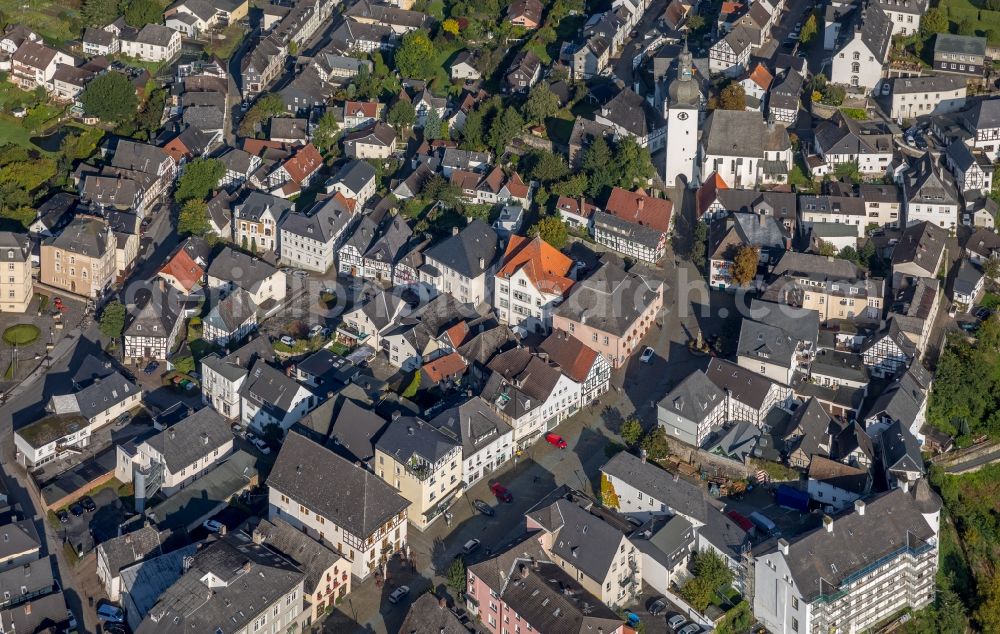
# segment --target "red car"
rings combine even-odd
[[[545,436],[545,440],[549,443],[561,449],[565,449],[568,445],[566,441],[559,435],[552,433],[547,433]]]
[[[513,496],[505,487],[498,482],[497,482],[490,485],[490,490],[500,502],[507,503],[513,503]]]

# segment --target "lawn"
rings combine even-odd
[[[957,25],[965,20],[969,20],[975,23],[977,34],[988,37],[991,44],[1000,43],[1000,11],[981,9],[982,2],[970,0],[940,0],[938,5],[948,16],[951,23]]]
[[[36,151],[40,149],[30,141],[31,133],[20,125],[17,120],[4,115],[0,115],[0,145],[12,143],[23,147],[32,149]]]
[[[54,2],[50,0],[0,0],[0,12],[9,19],[11,24],[21,24],[30,28],[42,36],[46,43],[62,48],[66,43],[79,37],[83,28],[78,12],[80,0],[70,0],[66,2]]]
[[[33,324],[17,324],[7,328],[3,333],[3,339],[7,344],[21,346],[29,344],[38,339],[41,330]]]

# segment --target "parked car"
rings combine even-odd
[[[57,519],[62,523],[69,523],[69,515],[66,510],[61,510],[56,513]]]
[[[480,499],[475,499],[473,503],[474,507],[481,513],[484,515],[491,517],[495,515],[495,511],[489,504],[484,501]]]
[[[679,634],[698,634],[703,630],[700,626],[694,623],[689,623],[676,632]]]
[[[210,519],[203,521],[202,525],[207,531],[214,533],[219,533],[222,529],[224,525],[220,522],[215,520]]]
[[[661,614],[666,607],[665,601],[661,598],[656,598],[653,602],[649,604],[648,611],[650,615],[655,616]]]
[[[651,347],[646,347],[643,351],[640,357],[640,362],[647,364],[651,363],[654,355],[656,351]]]
[[[79,517],[84,514],[84,510],[82,505],[78,502],[70,505],[69,510],[74,516]]]
[[[559,435],[554,433],[547,433],[545,436],[545,440],[549,443],[561,449],[565,449],[568,445],[566,441]]]
[[[513,497],[506,487],[497,482],[490,485],[490,490],[500,502],[507,503],[513,503]]]
[[[464,554],[468,555],[478,549],[481,543],[479,539],[471,539],[464,544],[463,549]]]
[[[627,622],[630,627],[635,628],[641,623],[640,617],[635,613],[628,610],[624,610],[624,616]]]
[[[254,438],[252,441],[253,445],[265,455],[269,455],[271,451],[269,446],[263,439],[259,438]]]
[[[151,361],[144,369],[144,374],[150,375],[154,373],[158,368],[160,364],[156,361]]]
[[[976,311],[975,316],[980,320],[985,320],[989,318],[991,311],[985,307],[981,307]]]
[[[120,608],[109,603],[103,603],[97,607],[97,615],[100,621],[104,622],[119,623],[124,623],[125,618],[124,611]]]
[[[389,596],[389,601],[394,604],[398,603],[402,599],[409,593],[409,588],[404,585],[395,589]]]
[[[687,623],[687,619],[683,616],[679,614],[674,614],[667,618],[667,624],[673,632],[676,632]]]
[[[86,512],[91,512],[95,511],[97,507],[93,499],[89,496],[84,496],[80,501],[81,504]]]
[[[293,338],[287,335],[280,336],[280,342],[285,345],[290,347],[294,347],[296,342]]]
[[[317,324],[310,329],[309,334],[310,338],[314,337],[320,334],[324,331],[324,326]]]
[[[103,627],[103,632],[106,634],[127,634],[127,629],[125,624],[121,623],[115,623],[107,622]]]

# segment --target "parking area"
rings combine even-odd
[[[101,543],[117,536],[119,526],[127,515],[127,511],[117,493],[117,486],[108,486],[89,496],[93,503],[93,510],[86,510],[84,502],[78,501],[70,505],[67,510],[59,511],[60,522],[57,532],[63,544],[70,544],[79,556],[88,553]]]
[[[795,536],[818,526],[821,520],[818,512],[805,513],[792,509],[780,506],[775,502],[773,492],[765,486],[759,486],[742,494],[739,499],[731,498],[725,498],[726,509],[736,511],[745,517],[749,517],[751,513],[757,512],[763,515],[775,523],[781,536],[788,538]]]
[[[0,374],[0,385],[13,383],[26,378],[44,359],[49,349],[82,321],[85,313],[86,303],[81,299],[49,293],[43,289],[37,289],[25,313],[0,312],[0,335],[9,328],[21,324],[29,324],[38,328],[37,338],[25,344],[18,345],[16,351],[16,363],[12,363],[14,351],[6,341],[2,344],[5,351]],[[59,300],[57,309],[56,298]]]

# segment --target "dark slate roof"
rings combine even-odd
[[[880,441],[886,470],[890,471],[899,470],[924,472],[924,463],[920,451],[920,446],[916,438],[911,434],[906,426],[900,421],[895,421],[880,434]],[[907,425],[911,422],[907,421]]]
[[[296,433],[290,433],[285,439],[273,468],[267,480],[268,485],[363,540],[395,516],[409,508],[410,502],[398,494],[396,490],[373,474],[340,457],[316,443]]]
[[[376,172],[374,167],[366,161],[358,160],[351,160],[344,164],[333,178],[333,182],[339,182],[343,184],[352,191],[359,192],[367,184],[376,177]]]
[[[266,336],[257,336],[250,340],[245,345],[226,356],[222,357],[215,353],[210,354],[203,359],[202,363],[232,382],[246,375],[259,358],[272,362],[275,358],[274,350]]]
[[[161,545],[161,535],[155,527],[146,526],[136,531],[119,536],[103,542],[98,546],[99,556],[104,556],[112,576],[117,577],[120,570],[138,561],[162,554]]]
[[[400,634],[468,634],[469,631],[459,619],[448,607],[445,599],[438,599],[431,591],[423,594],[411,604],[402,624],[399,629]]]
[[[954,292],[968,295],[972,295],[977,285],[984,277],[983,271],[969,260],[962,258],[953,283],[953,288]]]
[[[958,193],[952,178],[928,152],[917,163],[912,171],[907,174],[908,181],[907,193],[907,204],[915,204],[954,205],[958,204]]]
[[[741,111],[715,110],[707,118],[702,138],[702,142],[707,154],[723,156],[736,156],[764,158],[764,151],[783,150],[791,146],[785,125],[775,124],[769,128],[759,111]]]
[[[298,567],[263,544],[255,544],[248,535],[241,533],[230,533],[209,544],[193,556],[188,570],[163,594],[138,627],[137,634],[163,634],[181,632],[213,632],[225,625],[228,631],[241,631],[261,616],[261,611],[274,603],[302,583],[305,575]],[[220,581],[210,586],[204,581],[210,576]]]
[[[100,258],[106,251],[108,247],[109,230],[105,220],[97,218],[77,216],[57,235],[47,238],[43,243],[60,249],[94,258]]]
[[[892,252],[892,262],[893,266],[904,263],[913,262],[919,264],[924,268],[935,267],[946,247],[945,242],[948,236],[947,230],[925,221],[910,226],[906,228]]]
[[[88,419],[92,419],[96,415],[125,400],[129,397],[140,392],[140,387],[126,378],[117,371],[101,380],[68,397],[57,396],[53,397],[53,402],[59,401],[63,399],[73,398],[78,412]],[[57,413],[66,413],[59,410],[62,405],[57,405]]]
[[[549,506],[534,509],[528,512],[527,517],[541,524],[549,532],[554,534],[550,549],[553,554],[568,562],[590,578],[600,581],[606,577],[619,552],[618,548],[624,536],[621,531],[571,501],[564,499],[558,499]]]
[[[388,455],[394,456],[398,462],[406,464],[414,457],[430,463],[435,463],[461,444],[459,440],[455,439],[433,426],[418,418],[407,416],[402,416],[391,422],[375,444],[377,449]]]
[[[511,426],[504,422],[482,397],[476,396],[456,406],[443,411],[428,422],[452,440],[463,444],[463,459],[472,456],[495,440],[511,431]]]
[[[246,199],[237,206],[237,216],[242,219],[259,221],[265,212],[269,212],[276,220],[280,220],[284,214],[294,208],[294,203],[281,198],[257,191],[252,191]]]
[[[664,125],[662,116],[649,106],[646,100],[629,88],[624,88],[611,100],[601,108],[600,113],[602,117],[613,122],[633,135],[640,137],[647,136]]]
[[[294,212],[285,216],[280,225],[280,230],[326,243],[330,242],[337,236],[353,221],[355,217],[336,196],[321,201],[317,201],[306,213]]]
[[[595,271],[587,278],[574,285],[569,296],[556,310],[556,314],[577,322],[584,323],[599,330],[622,336],[632,327],[639,316],[655,299],[662,290],[662,284],[638,266],[627,272],[616,257],[605,258]]]
[[[137,294],[135,304],[129,306],[124,336],[156,337],[167,337],[172,333],[179,315],[173,309],[174,304],[169,295],[177,296],[177,291],[170,287],[166,293],[140,290]]]
[[[375,442],[387,426],[387,421],[367,407],[363,407],[351,399],[343,398],[338,411],[331,422],[331,437],[332,449],[353,460],[367,463],[373,459]]]
[[[225,281],[231,281],[239,287],[254,292],[262,282],[277,273],[277,269],[259,258],[230,248],[226,248],[214,258],[208,269],[208,276]]]
[[[936,39],[934,49],[934,54],[943,53],[953,53],[977,56],[983,56],[986,54],[987,42],[987,38],[983,37],[960,35],[945,33],[938,33]]]
[[[767,395],[772,386],[777,385],[774,381],[764,376],[743,368],[732,362],[720,359],[713,359],[705,371],[710,380],[723,390],[728,390],[733,398],[758,410],[763,407]]]
[[[324,574],[340,561],[347,562],[345,558],[302,531],[294,527],[281,517],[276,517],[271,520],[261,519],[253,531],[254,536],[263,538],[263,544],[278,552],[300,568],[305,574],[305,589],[307,593],[325,584]],[[346,563],[345,570],[349,570],[350,563]]]
[[[940,502],[933,493],[925,494],[926,502],[915,500],[915,492],[905,492],[900,488],[866,501],[863,515],[854,510],[834,519],[830,531],[823,525],[790,541],[789,554],[784,559],[790,570],[792,579],[805,601],[811,602],[823,595],[833,595],[841,584],[851,575],[906,546],[915,548],[935,537],[935,532],[921,514],[940,508]],[[757,556],[778,555],[778,543],[774,540],[770,540],[754,551]]]
[[[711,511],[722,507],[716,501],[708,497],[705,491],[699,486],[683,479],[675,479],[673,475],[660,467],[645,461],[626,451],[621,451],[600,468],[602,472],[628,483],[638,490],[664,504],[675,512],[702,523],[709,521]]]
[[[890,80],[892,84],[891,91],[893,95],[932,92],[948,92],[966,87],[967,82],[966,78],[947,75],[932,75],[921,77],[897,77]]]
[[[295,398],[302,386],[282,372],[262,360],[258,360],[251,369],[249,375],[240,390],[241,395],[262,408],[269,411],[276,418],[283,418],[284,413],[291,411],[296,404]]]
[[[913,372],[908,371],[888,385],[871,405],[865,415],[865,419],[883,415],[893,420],[909,425],[917,418],[926,398],[926,394]]]
[[[212,408],[205,407],[172,426],[150,438],[145,442],[161,454],[171,472],[176,473],[192,465],[197,461],[210,455],[216,450],[234,439],[228,422]]]
[[[703,370],[697,370],[686,377],[659,402],[659,407],[679,415],[688,421],[699,422],[704,420],[707,415],[725,399],[725,392],[709,379]]]
[[[458,232],[426,250],[425,256],[471,279],[476,278],[493,265],[501,253],[496,232],[487,224],[476,218]]]
[[[26,519],[13,522],[0,526],[0,536],[2,540],[0,544],[0,562],[23,553],[38,549],[41,544],[33,520]]]

